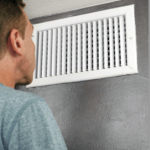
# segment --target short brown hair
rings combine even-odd
[[[23,40],[25,39],[25,30],[27,25],[27,21],[25,17],[21,8],[23,8],[27,5],[21,0],[0,0],[0,59],[3,58],[4,55],[7,49],[7,41],[10,33],[14,28],[18,30]]]

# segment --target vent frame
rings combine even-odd
[[[90,13],[77,16],[70,17],[62,19],[51,21],[46,22],[37,24],[33,24],[34,28],[33,36],[32,39],[35,45],[35,49],[36,49],[35,53],[35,57],[36,59],[38,54],[37,51],[39,43],[37,46],[38,41],[38,37],[37,35],[39,31],[43,31],[47,30],[46,32],[50,29],[66,27],[67,26],[76,25],[87,22],[97,21],[103,19],[107,19],[112,17],[124,15],[126,19],[126,40],[127,46],[126,44],[127,52],[127,62],[128,62],[127,66],[111,68],[96,70],[82,72],[73,73],[69,74],[65,74],[56,76],[53,76],[42,78],[35,79],[35,73],[36,69],[35,68],[33,75],[33,82],[29,85],[26,86],[26,88],[35,87],[39,86],[57,84],[71,82],[83,81],[87,80],[104,78],[117,76],[129,74],[133,74],[138,73],[137,63],[137,59],[136,38],[136,29],[135,22],[134,5],[128,5],[130,6],[125,6],[117,8]],[[36,67],[37,69],[37,64],[36,62]],[[61,43],[62,45],[62,40]],[[51,56],[52,58],[52,53]]]

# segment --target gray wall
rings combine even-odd
[[[101,5],[93,7],[81,9],[82,10],[68,12],[47,17],[32,19],[31,21],[33,24],[45,21],[57,19],[72,15],[73,16],[86,13],[132,4],[135,4],[136,30],[137,34],[138,69],[139,73],[135,75],[130,75],[87,81],[46,86],[26,89],[25,86],[19,86],[15,89],[34,93],[44,98],[52,111],[65,140],[68,150],[148,150],[148,0],[124,0],[122,1],[114,2],[109,4]]]
[[[75,10],[83,8],[89,7],[106,3],[114,2],[115,1],[120,1],[118,0],[23,0],[26,4],[26,6],[24,10],[27,14],[30,20],[31,19],[44,16],[55,14],[63,13],[63,12]]]

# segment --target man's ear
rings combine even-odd
[[[18,54],[18,55],[22,55],[23,53],[23,41],[20,34],[19,35],[19,31],[17,29],[13,29],[10,33],[9,38],[8,36],[8,40],[9,48],[11,48],[12,52]]]

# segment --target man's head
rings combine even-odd
[[[14,78],[14,84],[17,85],[26,85],[31,83],[33,79],[33,72],[35,68],[35,46],[32,40],[33,27],[26,14],[23,9],[25,7],[25,3],[22,2],[22,0],[0,0],[0,36],[0,72],[4,72],[1,74],[3,74],[11,70],[11,75],[12,73],[13,78],[9,77],[13,80]],[[8,66],[9,70],[7,70],[5,64]],[[0,77],[1,79],[1,75],[0,73]]]

